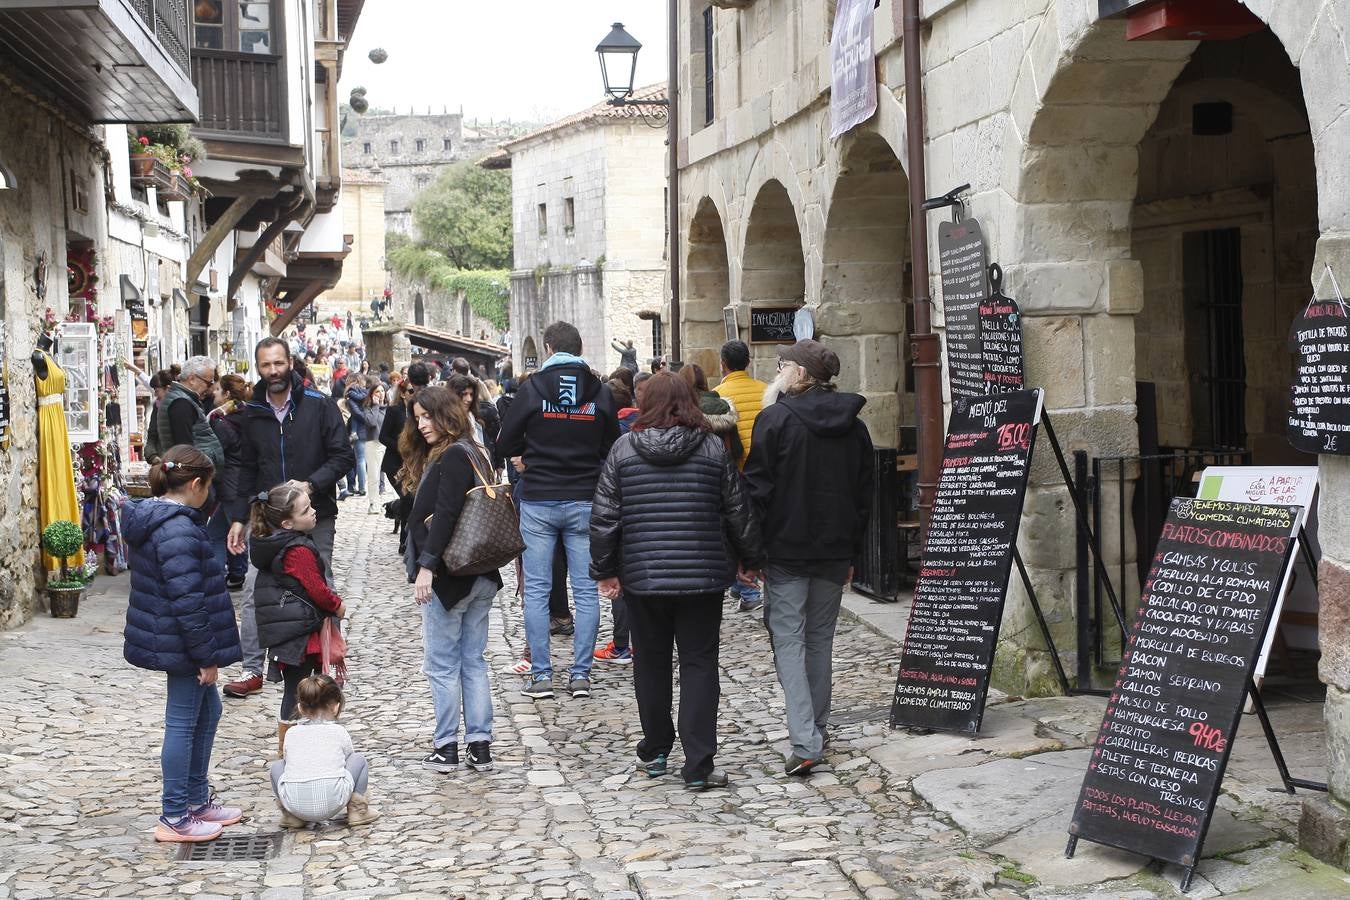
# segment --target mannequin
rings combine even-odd
[[[39,379],[45,379],[48,374],[48,354],[53,348],[54,342],[51,336],[44,333],[38,338],[37,347],[31,358],[32,363],[35,374]]]

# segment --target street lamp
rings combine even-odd
[[[602,70],[605,91],[614,103],[621,104],[633,93],[637,58],[642,44],[625,31],[622,23],[615,22],[611,31],[596,47]]]

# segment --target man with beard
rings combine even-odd
[[[791,753],[784,768],[787,775],[807,775],[821,759],[827,742],[832,681],[831,656],[843,588],[852,576],[851,560],[860,554],[869,513],[873,447],[867,427],[858,416],[866,401],[858,394],[840,392],[831,380],[840,373],[839,356],[815,340],[803,340],[778,347],[779,373],[765,394],[765,403],[755,422],[744,478],[763,530],[765,557],[764,607],[778,678],[784,694]]]
[[[245,406],[239,457],[234,469],[237,492],[228,509],[232,523],[228,538],[230,552],[244,552],[251,499],[288,480],[306,484],[318,521],[311,535],[331,573],[337,511],[336,483],[352,469],[356,459],[340,412],[332,398],[305,385],[293,368],[289,345],[277,337],[266,337],[255,347],[255,364],[262,378],[254,388],[253,400]],[[230,697],[243,697],[263,689],[262,654],[258,647],[253,607],[253,583],[257,570],[251,568],[241,597],[240,622],[245,661],[244,679],[226,685],[223,692]]]

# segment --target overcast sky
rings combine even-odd
[[[406,112],[411,104],[423,113],[429,104],[435,112],[462,110],[467,118],[546,121],[584,109],[603,99],[603,84],[595,48],[617,20],[644,45],[638,60],[638,86],[665,80],[667,0],[367,0],[345,59],[339,97],[345,100],[352,86],[366,86],[370,105]],[[390,58],[382,65],[371,64],[367,53],[376,46],[386,49]]]

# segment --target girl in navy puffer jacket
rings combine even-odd
[[[154,499],[134,504],[124,520],[130,551],[131,586],[125,631],[124,658],[133,665],[167,674],[166,726],[161,756],[163,782],[162,815],[155,830],[156,841],[205,842],[242,818],[242,810],[216,804],[206,781],[210,755],[221,711],[221,701],[216,686],[219,668],[241,660],[240,642],[223,569],[206,534],[201,507],[207,500],[215,469],[208,458],[190,445],[171,447],[149,473]]]

